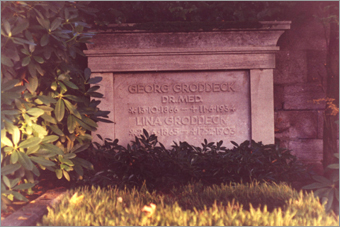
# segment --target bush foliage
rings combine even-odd
[[[98,187],[86,187],[69,191],[60,204],[53,208],[48,208],[48,213],[38,225],[65,226],[88,226],[92,225],[109,226],[151,226],[155,225],[164,226],[213,226],[217,225],[224,226],[242,225],[249,226],[255,225],[264,226],[307,226],[338,225],[339,217],[333,213],[327,214],[324,207],[314,195],[295,191],[285,184],[260,184],[256,183],[246,184],[233,184],[202,188],[202,184],[198,183],[185,186],[174,190],[173,194],[165,195],[159,195],[154,192],[150,193],[144,185],[140,191],[134,189],[130,190],[108,189],[102,189]],[[270,211],[268,208],[272,201],[277,204]],[[261,205],[253,206],[253,202],[258,203],[259,200]]]
[[[97,107],[99,101],[94,100],[90,101],[90,97],[99,98],[103,95],[95,91],[100,87],[91,85],[101,81],[100,77],[89,78],[92,72],[79,64],[79,56],[82,55],[81,44],[89,41],[94,34],[86,32],[87,25],[84,21],[84,15],[93,14],[93,10],[88,8],[86,2],[28,2],[9,1],[1,3],[1,129],[1,176],[2,209],[14,198],[28,201],[19,191],[28,189],[36,184],[36,179],[40,174],[39,169],[54,171],[58,179],[64,177],[69,180],[73,177],[68,174],[74,170],[79,176],[83,176],[83,168],[90,169],[93,165],[85,160],[77,157],[77,153],[86,149],[90,145],[91,135],[87,132],[96,130],[97,126],[96,122],[106,116],[108,112],[100,111]]]
[[[173,186],[177,186],[184,185],[193,181],[201,181],[203,184],[208,185],[232,182],[250,182],[253,180],[275,182],[285,181],[288,182],[297,181],[305,177],[307,173],[302,165],[298,163],[295,156],[291,154],[289,150],[273,145],[264,145],[260,142],[246,141],[239,145],[234,142],[234,149],[228,149],[223,146],[223,141],[208,143],[205,139],[201,147],[196,147],[184,142],[174,143],[171,149],[167,149],[160,143],[158,143],[157,136],[151,135],[144,129],[144,134],[137,138],[125,147],[118,145],[118,140],[105,139],[103,146],[95,142],[95,150],[93,156],[97,158],[97,162],[101,165],[100,171],[93,175],[89,175],[86,179],[88,184],[109,185],[117,185],[122,188],[126,185],[131,187],[135,186],[140,187],[145,180],[149,190],[167,191]]]

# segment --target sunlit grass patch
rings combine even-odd
[[[198,183],[171,190],[171,195],[160,195],[155,192],[149,193],[144,185],[141,190],[121,190],[112,188],[86,187],[70,190],[61,203],[54,208],[49,208],[47,213],[38,225],[55,225],[88,226],[92,225],[111,226],[152,226],[156,225],[165,226],[231,226],[246,225],[251,226],[256,225],[269,226],[326,225],[339,225],[339,216],[332,213],[326,213],[324,207],[314,195],[295,191],[286,184],[261,184],[257,183],[245,184],[234,184],[206,187]]]

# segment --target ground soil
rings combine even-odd
[[[32,188],[33,194],[29,194],[22,192],[20,193],[23,194],[28,200],[28,202],[20,201],[15,201],[11,204],[7,206],[7,210],[5,211],[1,211],[1,220],[2,220],[14,212],[18,210],[29,203],[31,201],[36,199],[47,191],[62,187],[68,189],[72,188],[71,187],[71,183],[64,179],[58,180],[55,175],[55,173],[50,173],[46,172],[48,173],[42,173],[42,174],[39,179],[39,183]]]

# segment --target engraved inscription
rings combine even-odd
[[[201,72],[189,73],[156,73],[115,76],[117,85],[115,88],[119,102],[116,105],[116,117],[117,127],[119,123],[120,131],[117,132],[117,138],[131,138],[141,135],[145,128],[149,133],[158,135],[158,140],[166,146],[170,146],[175,141],[186,141],[193,144],[199,145],[205,139],[212,141],[229,140],[240,142],[250,138],[250,127],[249,74],[245,71],[227,71],[223,72],[211,72],[207,73]]]

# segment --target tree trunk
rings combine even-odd
[[[336,122],[339,118],[339,25],[334,21],[330,22],[329,40],[327,54],[326,68],[327,70],[327,86],[326,95],[327,99],[325,112],[324,119],[323,142],[323,167],[326,168],[329,164],[334,163],[339,160],[334,157],[334,153],[338,152],[337,144],[338,126]],[[334,15],[338,16],[338,5],[335,5],[330,8],[330,15]],[[337,4],[339,2],[334,2]]]

